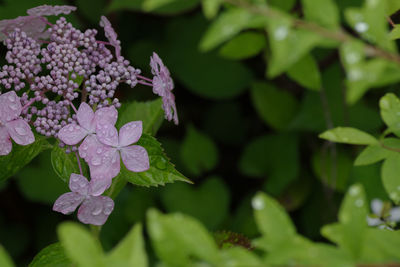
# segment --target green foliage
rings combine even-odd
[[[237,60],[242,59],[248,58],[256,55],[262,51],[266,45],[266,41],[264,35],[260,33],[254,32],[245,32],[236,36],[220,48],[219,53],[224,58]]]
[[[13,267],[14,265],[14,264],[7,253],[4,248],[0,245],[0,266],[9,267]]]
[[[357,129],[348,127],[338,127],[333,129],[323,132],[325,133],[320,134],[319,137],[330,141],[341,143],[353,144],[364,145],[373,145],[378,143],[377,139],[370,135]]]
[[[289,68],[287,74],[291,78],[304,87],[313,90],[319,91],[322,85],[321,82],[321,76],[318,67],[317,63],[312,55],[308,54],[302,58],[296,63]]]
[[[60,243],[55,243],[48,246],[43,249],[36,255],[32,261],[29,266],[32,267],[68,267],[73,266],[73,264],[70,259],[69,259],[65,253],[63,248]]]
[[[113,12],[123,10],[136,10],[150,12],[158,14],[162,14],[169,15],[186,11],[195,8],[199,4],[199,0],[139,0],[135,0],[131,1],[125,0],[113,0],[108,7],[108,12]]]
[[[390,197],[396,204],[400,204],[400,181],[399,177],[400,165],[400,156],[397,152],[396,154],[392,154],[387,157],[382,166],[382,178],[383,184]]]
[[[51,152],[51,163],[55,172],[64,182],[68,183],[71,174],[74,173],[79,174],[80,172],[76,154],[73,152],[67,154],[64,148],[60,148],[57,143],[53,148]],[[89,178],[88,172],[89,173],[85,163],[83,159],[80,160],[84,175]]]
[[[302,0],[303,7],[304,9],[304,13],[306,20],[312,21],[317,23],[323,26],[328,28],[335,29],[339,27],[340,18],[338,9],[334,0]]]
[[[400,100],[394,94],[390,93],[387,94],[381,98],[379,104],[382,118],[386,125],[388,126],[389,130],[398,136],[400,136]]]

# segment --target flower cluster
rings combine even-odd
[[[121,54],[121,44],[109,20],[105,16],[101,17],[100,24],[108,41],[96,40],[97,29],[88,29],[83,32],[76,28],[63,17],[58,18],[55,24],[50,23],[46,17],[69,13],[77,9],[73,6],[55,6],[43,5],[28,10],[26,16],[0,21],[0,39],[8,50],[6,57],[7,64],[0,68],[0,155],[8,155],[12,149],[12,138],[18,145],[27,145],[33,143],[35,139],[32,129],[44,136],[58,138],[61,147],[66,146],[66,152],[75,152],[80,165],[79,157],[84,159],[89,167],[91,178],[89,182],[82,174],[72,174],[69,185],[72,192],[62,195],[55,203],[53,209],[65,214],[73,212],[82,202],[78,212],[78,219],[85,223],[100,225],[106,221],[113,208],[114,203],[110,198],[101,196],[120,171],[121,160],[128,170],[135,172],[142,172],[149,169],[149,159],[146,149],[135,144],[142,136],[142,121],[134,121],[126,124],[118,131],[115,126],[121,104],[114,93],[122,82],[132,88],[139,84],[151,87],[154,93],[162,97],[166,119],[178,125],[178,119],[173,92],[174,84],[166,67],[156,53],[151,56],[150,63],[152,78],[143,77],[140,70],[134,67]],[[74,106],[80,102],[78,110]]]

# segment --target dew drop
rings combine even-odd
[[[102,205],[96,205],[95,209],[92,211],[92,215],[96,216],[100,214],[103,210],[104,209],[100,206]]]

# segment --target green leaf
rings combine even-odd
[[[56,173],[64,182],[68,183],[71,174],[74,173],[79,174],[80,172],[79,167],[75,153],[73,152],[67,154],[64,148],[60,148],[57,143],[53,148],[51,154],[51,162],[53,169]],[[86,163],[80,158],[83,174],[87,177],[89,177],[88,172],[88,168],[87,170]]]
[[[392,231],[385,229],[369,228],[367,231],[364,243],[363,253],[362,254],[361,259],[366,262],[396,262],[400,261],[400,256],[398,252],[398,248],[400,245],[400,231]]]
[[[76,223],[69,222],[65,222],[60,225],[57,230],[60,242],[66,254],[70,260],[80,266],[91,267],[100,267],[105,266],[103,259],[103,254],[101,246],[98,240],[95,240],[92,236],[83,226]]]
[[[390,40],[396,40],[400,38],[400,25],[398,24],[395,25],[395,26],[390,32],[389,36]]]
[[[11,259],[3,247],[3,246],[0,245],[0,266],[5,267],[13,267],[15,266]]]
[[[400,2],[397,0],[386,0],[386,13],[387,15],[391,15],[395,13],[399,10],[400,10]]]
[[[0,156],[0,170],[1,168],[0,177],[0,182],[5,180],[17,173],[20,169],[26,165],[41,152],[52,147],[44,137],[35,135],[35,142],[29,145],[25,146],[18,145],[13,142],[13,147],[11,152],[5,156]]]
[[[260,117],[269,125],[278,130],[285,129],[291,121],[296,114],[298,109],[298,103],[295,97],[286,91],[280,90],[271,84],[262,82],[254,83],[251,89],[251,95],[253,104]]]
[[[245,32],[236,36],[221,47],[218,54],[225,58],[230,59],[238,60],[247,58],[252,57],[256,55],[262,51],[266,44],[266,41],[264,35],[259,33],[253,32]]]
[[[147,224],[152,243],[157,255],[163,262],[173,266],[190,266],[189,262],[191,257],[204,261],[214,263],[218,257],[218,249],[213,238],[201,224],[197,221],[188,216],[178,213],[174,214],[164,215],[153,209],[150,209],[147,215]]]
[[[162,108],[162,102],[161,98],[151,101],[141,102],[123,103],[119,111],[119,117],[116,125],[119,128],[125,124],[132,121],[138,121],[138,120],[143,122],[143,132],[154,136],[156,134],[162,123],[164,118],[164,112]]]
[[[396,204],[400,204],[400,155],[398,152],[387,157],[382,166],[382,178],[383,184],[389,196]]]
[[[146,255],[145,246],[142,234],[142,227],[140,224],[136,224],[131,230],[124,238],[108,255],[105,262],[108,262],[107,266],[115,266],[122,267],[127,266],[144,267],[148,266],[147,256]]]
[[[379,103],[381,116],[386,125],[388,126],[390,131],[391,131],[398,136],[400,136],[400,101],[398,97],[392,93],[387,93],[386,95],[381,98]]]
[[[319,135],[319,138],[325,139],[334,142],[350,144],[363,145],[373,145],[378,143],[378,140],[374,137],[369,134],[354,128],[348,127],[336,127],[336,128],[328,130],[323,133]]]
[[[109,13],[121,10],[141,10],[157,14],[171,15],[174,14],[187,11],[193,9],[198,5],[200,0],[113,0],[107,10]]]
[[[283,11],[289,11],[293,8],[296,3],[296,0],[270,0],[266,1],[268,4]]]
[[[214,169],[218,162],[219,157],[217,148],[213,140],[203,133],[197,130],[194,126],[190,125],[187,129],[186,134],[182,143],[180,154],[182,162],[190,173],[196,176],[199,176],[203,173]]]
[[[252,199],[252,206],[254,210],[254,214],[256,221],[258,227],[264,238],[268,243],[271,248],[281,245],[290,240],[296,235],[296,231],[294,226],[290,218],[283,208],[276,200],[263,193],[259,193]]]
[[[66,255],[62,246],[60,243],[55,243],[48,246],[43,249],[36,255],[32,261],[29,266],[32,267],[72,267],[73,265],[74,264],[70,261]]]
[[[359,166],[372,164],[380,161],[386,158],[390,153],[390,151],[382,147],[382,146],[378,144],[376,145],[370,145],[365,148],[357,157],[354,163],[354,165]]]
[[[201,2],[204,15],[207,19],[211,19],[215,18],[222,3],[222,1],[220,0],[202,0]]]
[[[236,246],[237,247],[233,247],[221,250],[220,255],[221,259],[219,264],[221,264],[218,266],[237,266],[235,267],[245,266],[260,267],[265,266],[257,256],[257,254],[253,253],[250,251],[244,248]]]
[[[341,243],[339,243],[342,248],[349,252],[357,259],[360,255],[362,249],[362,245],[365,237],[365,232],[367,228],[367,223],[366,218],[368,214],[368,207],[363,187],[359,183],[350,187],[343,201],[339,211],[339,220],[342,226],[343,233]]]
[[[308,20],[317,23],[324,27],[332,29],[337,29],[340,24],[340,16],[338,8],[336,5],[335,1],[331,0],[302,0],[304,14],[307,21]]]
[[[182,181],[191,183],[191,181],[185,177],[175,169],[173,164],[172,164],[164,153],[160,143],[153,137],[147,134],[143,134],[137,144],[145,148],[149,156],[150,164],[150,169],[144,172],[137,173],[127,170],[122,163],[121,166],[121,171],[119,175],[125,179],[129,182],[136,185],[145,186],[154,186],[163,185],[166,183],[171,183],[177,181]]]
[[[317,63],[310,53],[302,58],[296,63],[289,68],[287,74],[291,78],[301,85],[309,89],[319,91],[322,85],[321,76],[318,67]]]

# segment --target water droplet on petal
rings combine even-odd
[[[96,216],[100,214],[103,210],[104,209],[100,206],[102,205],[96,205],[95,209],[92,211],[92,215]]]
[[[15,100],[15,95],[14,94],[10,94],[8,97],[8,99],[10,102],[14,102]]]
[[[101,159],[97,157],[93,157],[95,158],[92,158],[91,163],[92,165],[97,166],[101,164]]]

